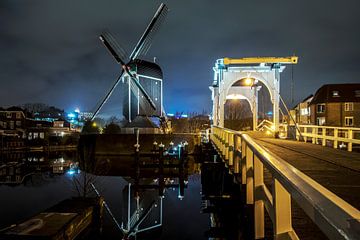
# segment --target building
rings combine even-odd
[[[311,124],[311,123],[310,104],[313,98],[313,95],[311,94],[299,103],[294,109],[296,111],[292,115],[293,118],[295,115],[295,120],[298,124],[303,125],[307,124]]]
[[[0,108],[0,133],[3,134],[16,134],[22,137],[26,135],[25,134],[26,116],[24,110],[18,107],[11,107],[6,109]]]
[[[310,110],[310,123],[314,125],[339,126],[340,127],[360,127],[360,84],[354,84],[330,84],[324,85],[320,88],[317,91],[309,104]]]
[[[155,105],[156,109],[155,112],[140,91],[135,85],[128,75],[123,76],[123,82],[128,86],[124,88],[123,97],[124,95],[123,116],[130,122],[138,116],[163,116],[162,92],[163,80],[163,74],[160,66],[155,63],[142,60],[136,58],[130,65],[131,71],[136,77],[141,85],[147,93]]]

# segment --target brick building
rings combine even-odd
[[[314,96],[309,105],[310,109],[310,118],[311,124],[318,125],[334,126],[347,127],[360,127],[360,84],[327,84],[318,89]]]

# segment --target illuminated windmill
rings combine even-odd
[[[91,120],[93,120],[110,97],[118,84],[122,81],[127,84],[128,88],[124,93],[124,100],[123,115],[130,122],[137,116],[163,116],[162,95],[162,72],[160,66],[154,63],[139,59],[137,58],[141,55],[145,55],[151,46],[152,40],[159,27],[160,27],[167,13],[168,9],[165,4],[162,3],[159,7],[154,16],[145,30],[129,57],[127,63],[125,62],[127,58],[124,51],[119,46],[113,37],[108,33],[104,33],[100,35],[100,39],[121,67],[121,73],[96,109]]]

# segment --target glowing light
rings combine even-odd
[[[183,118],[187,118],[189,116],[186,114],[182,114],[181,117]]]
[[[97,127],[97,126],[96,122],[93,122],[92,125],[93,127]]]
[[[167,116],[173,117],[175,115],[172,113],[168,113]]]
[[[253,81],[253,79],[248,77],[246,79],[245,77],[244,83],[245,85],[250,86],[252,85]]]
[[[80,113],[80,109],[78,108],[79,107],[75,108],[74,112],[76,113]]]
[[[67,116],[70,118],[75,118],[75,114],[73,113],[69,113]]]
[[[247,98],[242,95],[238,94],[229,94],[231,95],[227,95],[226,98],[227,99],[232,100],[236,100],[245,99]]]
[[[271,135],[271,133],[268,129],[266,132],[267,135]]]
[[[67,172],[70,176],[71,175],[75,174],[75,170],[72,169]]]

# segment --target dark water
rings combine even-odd
[[[74,174],[69,174],[64,166],[64,173],[54,174],[51,165],[55,162],[62,161],[66,163],[71,162],[75,157],[75,153],[56,153],[56,154],[41,156],[41,154],[35,157],[31,156],[21,156],[23,162],[29,163],[29,158],[31,164],[29,168],[36,169],[33,174],[25,178],[21,184],[4,184],[0,185],[0,229],[15,223],[18,223],[46,209],[67,198],[79,195],[75,188],[73,177],[79,177],[84,173]],[[143,239],[205,239],[204,233],[209,227],[209,220],[208,215],[200,213],[201,201],[201,183],[199,174],[194,174],[188,177],[188,185],[185,191],[185,196],[181,201],[178,197],[178,189],[166,189],[163,205],[163,227],[161,232],[144,237]],[[128,185],[128,181],[121,177],[101,177],[94,178],[96,187],[104,197],[116,219],[120,222],[124,219],[124,202],[126,198],[124,188]],[[108,238],[121,238],[120,233],[110,219],[109,215],[105,213],[104,230],[109,232],[104,234]],[[15,162],[14,158],[9,160]],[[3,161],[4,164],[9,161]]]

